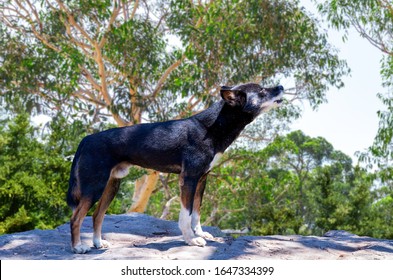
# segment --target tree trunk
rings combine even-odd
[[[157,184],[159,177],[159,172],[153,170],[149,170],[149,174],[143,176],[135,182],[135,188],[133,196],[133,202],[131,206],[127,212],[129,213],[133,212],[137,212],[142,213],[146,210],[146,207],[150,197]]]

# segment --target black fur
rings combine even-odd
[[[234,87],[222,87],[221,92],[222,100],[214,104],[204,111],[189,118],[158,123],[140,124],[128,127],[111,129],[85,137],[81,142],[75,155],[71,171],[67,201],[74,210],[82,201],[87,201],[92,205],[100,199],[111,176],[116,178],[117,171],[125,169],[129,165],[135,165],[163,172],[180,174],[181,198],[183,204],[191,214],[195,206],[199,210],[199,205],[194,206],[194,200],[198,199],[198,203],[201,203],[206,176],[210,170],[210,164],[216,154],[224,152],[228,147],[239,135],[243,129],[265,109],[281,102],[280,97],[284,87],[263,88],[256,84],[246,84]],[[84,218],[74,214],[70,227],[73,228],[73,222]],[[204,185],[197,191],[200,182]],[[78,231],[74,228],[74,232]]]

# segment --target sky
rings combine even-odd
[[[294,123],[292,130],[300,129],[307,135],[313,137],[322,136],[333,145],[336,150],[339,150],[352,157],[357,163],[356,151],[364,151],[371,146],[378,129],[378,122],[377,111],[384,108],[376,94],[387,90],[382,87],[382,82],[380,74],[380,61],[382,57],[382,53],[365,39],[360,37],[355,29],[350,29],[347,42],[343,42],[342,39],[343,32],[329,29],[328,34],[330,43],[339,50],[338,54],[340,58],[346,60],[348,65],[351,69],[351,75],[344,77],[345,86],[340,89],[332,88],[328,91],[327,96],[328,103],[320,105],[318,109],[314,111],[304,102],[303,106],[304,112],[301,118]],[[312,12],[317,17],[317,13],[315,7],[310,0],[301,0],[300,2],[307,10]]]

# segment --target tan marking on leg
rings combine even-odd
[[[202,247],[206,245],[206,241],[203,238],[196,236],[194,231],[192,227],[192,216],[190,213],[190,208],[192,204],[194,198],[194,194],[190,193],[193,187],[185,184],[191,184],[194,182],[191,180],[186,180],[186,179],[183,173],[181,173],[179,179],[180,188],[181,192],[181,208],[179,216],[179,227],[182,232],[183,237],[185,241],[188,245],[195,246],[200,246]]]
[[[192,230],[194,231],[195,235],[206,239],[211,239],[215,238],[209,233],[203,231],[201,226],[200,219],[200,210],[202,202],[202,199],[206,184],[207,174],[205,174],[199,181],[197,187],[196,193],[194,199],[192,216],[191,223]]]
[[[103,220],[104,220],[105,214],[112,201],[116,195],[119,189],[120,183],[120,179],[110,177],[108,181],[101,198],[93,215],[93,225],[94,229],[93,238],[93,243],[96,248],[102,248],[102,247],[106,248],[110,246],[109,242],[102,240],[101,236]]]
[[[73,212],[70,223],[71,231],[71,243],[72,249],[75,253],[82,254],[88,252],[90,249],[90,247],[86,245],[83,245],[80,238],[80,231],[82,223],[89,210],[91,206],[91,201],[86,199],[84,200],[82,199],[79,203],[78,205]]]

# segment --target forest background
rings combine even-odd
[[[49,229],[68,221],[71,211],[65,201],[72,158],[81,139],[86,135],[112,127],[187,117],[200,111],[219,99],[219,85],[231,85],[246,82],[256,82],[268,86],[286,81],[285,103],[278,109],[262,116],[250,125],[211,173],[202,209],[203,224],[234,229],[248,229],[253,234],[322,234],[331,229],[344,229],[356,234],[393,239],[393,170],[391,166],[393,153],[393,100],[392,96],[393,68],[393,4],[387,0],[334,0],[315,2],[319,12],[330,27],[342,31],[344,41],[350,28],[355,28],[364,39],[381,51],[380,73],[385,91],[377,94],[384,108],[378,112],[379,128],[373,144],[368,150],[357,154],[357,161],[335,148],[324,138],[307,136],[301,131],[291,131],[291,124],[302,115],[302,104],[307,103],[314,109],[328,101],[326,94],[329,89],[344,87],[343,79],[350,74],[350,69],[331,44],[321,22],[297,1],[266,0],[154,1],[101,0],[97,1],[21,0],[0,0],[0,234],[39,228]],[[145,213],[158,217],[176,220],[179,208],[177,175],[159,174],[159,179]],[[134,168],[122,185],[116,200],[111,205],[109,213],[126,213],[130,208],[136,179],[149,175],[149,171]],[[34,116],[46,116],[46,123],[39,125],[32,121]]]

